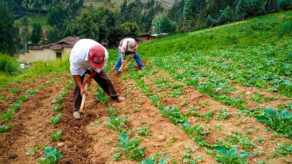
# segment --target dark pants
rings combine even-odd
[[[101,87],[112,99],[116,100],[119,95],[117,94],[109,77],[104,71],[99,72],[101,73],[97,73],[97,74],[94,78],[94,79]],[[79,110],[81,104],[82,98],[80,91],[80,89],[77,85],[76,82],[75,84],[73,93],[74,105],[74,112]],[[84,75],[81,76],[81,81],[83,82],[85,75],[85,74],[89,74],[92,72],[88,70],[87,70]]]

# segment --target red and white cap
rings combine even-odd
[[[105,48],[104,50],[103,46],[99,45],[97,45],[93,46],[90,50],[89,57],[90,64],[92,68],[96,69],[96,68],[100,69],[103,68],[103,67],[105,63],[105,57],[106,59],[105,52]]]

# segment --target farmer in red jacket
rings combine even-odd
[[[74,109],[73,114],[74,118],[79,119],[80,117],[79,109],[81,104],[82,95],[87,95],[87,91],[83,86],[87,83],[89,88],[92,79],[94,79],[109,96],[113,99],[119,102],[126,99],[117,94],[109,77],[105,72],[104,68],[108,59],[108,53],[106,49],[100,44],[93,40],[89,39],[80,39],[74,46],[71,52],[70,57],[70,70],[75,82],[74,93],[73,91],[74,103]],[[89,76],[84,80],[85,74],[89,74]]]
[[[117,60],[115,68],[115,74],[118,74],[118,70],[122,67],[123,69],[125,66],[125,56],[130,55],[131,55],[132,58],[134,58],[138,65],[141,70],[144,66],[144,65],[141,60],[137,52],[137,49],[138,45],[135,39],[131,38],[123,38],[125,39],[121,40],[119,47],[118,59]]]

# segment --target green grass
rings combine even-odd
[[[31,26],[32,27],[34,23],[41,24],[42,28],[46,28],[47,26],[47,16],[45,15],[27,15],[25,16],[23,17],[17,20],[16,19],[16,24],[21,24],[21,20],[25,18],[26,17],[28,20],[28,26]]]
[[[31,65],[30,68],[23,70],[21,70],[19,75],[13,76],[10,75],[6,73],[0,72],[0,86],[4,87],[3,86],[8,84],[14,81],[20,80],[40,75],[46,75],[51,73],[62,72],[68,72],[70,67],[69,61],[67,57],[66,59],[53,61],[47,62],[36,62]]]

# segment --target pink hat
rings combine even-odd
[[[94,46],[90,49],[89,58],[91,67],[100,69],[104,66],[105,60],[105,52],[104,48],[100,45],[96,45]]]

